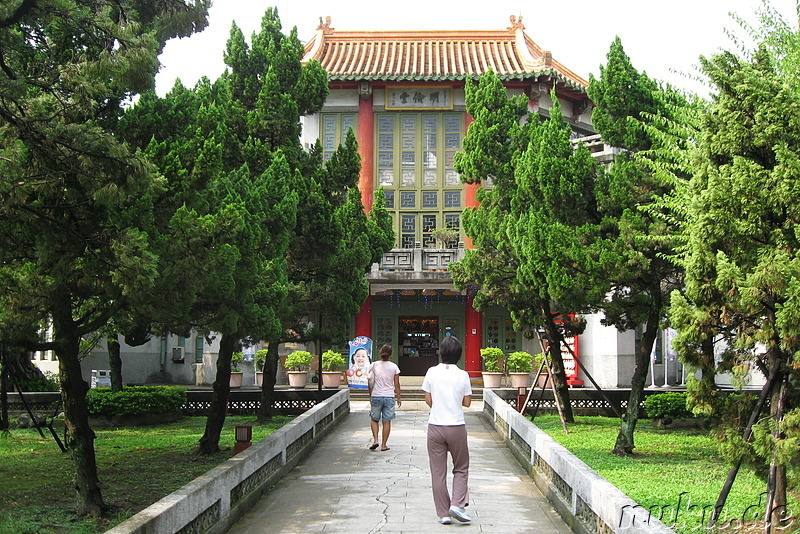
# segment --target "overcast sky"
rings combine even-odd
[[[168,42],[160,59],[163,65],[156,81],[158,94],[164,95],[179,77],[185,86],[192,86],[203,75],[213,80],[224,71],[223,52],[234,19],[247,38],[257,30],[266,7],[277,6],[285,33],[296,25],[299,38],[304,42],[313,38],[321,17],[332,16],[332,27],[339,30],[495,30],[508,28],[510,15],[522,16],[526,33],[543,48],[551,51],[554,58],[588,80],[590,73],[598,75],[614,37],[618,35],[635,68],[646,71],[650,76],[693,91],[706,92],[678,72],[692,72],[700,55],[710,55],[722,48],[732,48],[724,29],[744,35],[728,13],[733,12],[752,22],[762,0],[570,0],[565,2],[537,0],[407,0],[365,2],[346,0],[216,0],[210,11],[209,28],[189,38]],[[796,26],[797,22],[795,0],[771,0],[771,5]]]

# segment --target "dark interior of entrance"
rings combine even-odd
[[[428,368],[438,363],[439,320],[439,316],[399,316],[398,340],[399,350],[398,364],[402,374],[409,376],[423,376]]]

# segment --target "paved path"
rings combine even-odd
[[[508,449],[480,416],[483,403],[477,402],[466,412],[471,457],[470,478],[471,503],[467,509],[474,519],[471,523],[440,525],[433,506],[426,446],[427,408],[422,402],[405,402],[392,426],[388,452],[367,450],[372,441],[369,427],[368,402],[351,402],[352,414],[320,443],[315,450],[292,471],[228,532],[236,534],[269,533],[273,534],[346,532],[355,534],[444,532],[448,529],[465,529],[459,532],[511,534],[518,533],[569,534],[570,530],[541,494]]]

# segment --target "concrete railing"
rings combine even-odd
[[[347,416],[350,410],[348,390],[341,390],[272,434],[181,488],[108,531],[107,534],[148,534],[201,533],[218,534],[224,532],[247,511],[251,508],[264,492],[270,488],[314,448],[316,444]]]
[[[640,506],[541,430],[492,391],[487,389],[484,393],[484,416],[503,437],[514,454],[531,475],[538,487],[575,533],[580,534],[633,533],[662,534],[675,532],[649,514],[647,510]]]

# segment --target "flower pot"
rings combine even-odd
[[[308,381],[308,371],[288,371],[287,374],[288,374],[289,384],[290,388],[299,389],[305,388]]]
[[[256,382],[258,387],[261,387],[263,383],[263,372],[256,372]]]
[[[548,373],[544,372],[543,373],[539,373],[536,382],[536,387],[538,388],[542,388],[549,387],[548,377]]]
[[[323,371],[322,376],[323,386],[326,388],[330,388],[332,389],[339,388],[341,382],[341,378],[342,374],[341,371]]]
[[[230,388],[238,388],[242,386],[243,372],[233,372],[233,370],[230,374]]]
[[[529,385],[530,373],[524,372],[510,372],[509,375],[512,388],[526,387]]]
[[[501,387],[501,380],[504,373],[498,372],[484,372],[482,373],[484,388],[488,389]]]

